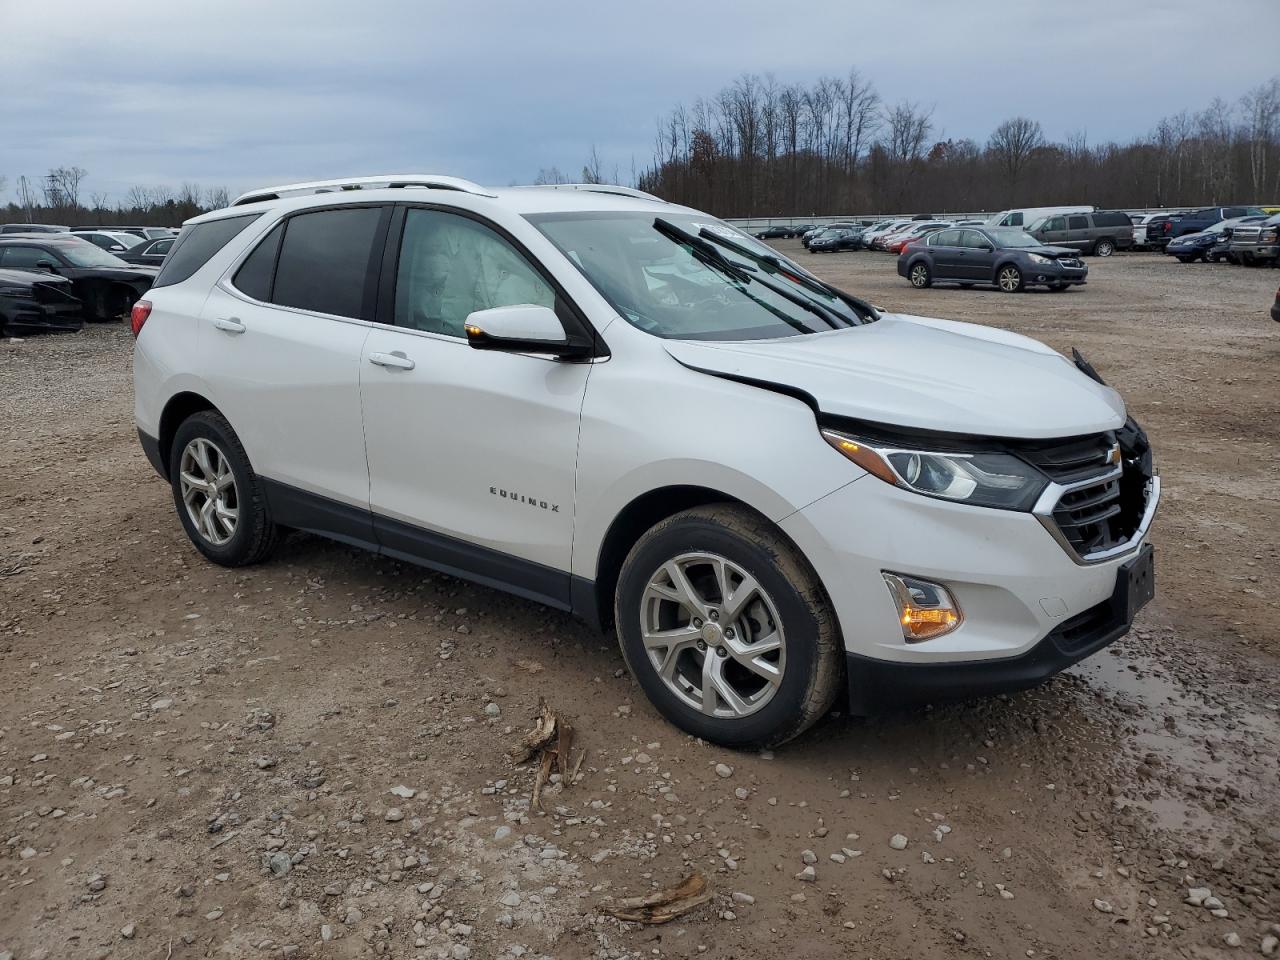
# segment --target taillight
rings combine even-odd
[[[152,310],[152,305],[149,301],[143,300],[138,300],[132,307],[130,319],[130,324],[132,335],[136,338],[140,333]]]

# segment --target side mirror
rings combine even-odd
[[[39,269],[45,270],[51,272],[57,272],[55,263],[53,261],[46,259],[41,259],[36,261],[35,266]]]
[[[470,346],[476,349],[515,353],[524,353],[548,355],[566,359],[584,356],[589,351],[580,344],[571,343],[560,320],[551,308],[529,304],[497,307],[471,313],[465,320],[464,327]]]

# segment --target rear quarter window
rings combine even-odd
[[[262,214],[255,213],[195,224],[184,229],[164,263],[152,287],[161,287],[179,283],[189,278],[230,241]]]

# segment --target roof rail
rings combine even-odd
[[[668,203],[661,198],[649,193],[633,188],[608,184],[584,183],[566,183],[560,184],[533,185],[542,188],[579,191],[638,198],[663,203]]]
[[[262,201],[280,199],[286,196],[367,189],[406,188],[410,187],[449,190],[489,197],[497,196],[476,183],[460,178],[427,174],[393,174],[304,182],[259,188],[240,195],[229,206],[235,206]]]

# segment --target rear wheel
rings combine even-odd
[[[256,475],[236,434],[224,417],[212,411],[202,411],[185,420],[177,430],[170,453],[169,472],[175,505],[183,526],[194,545],[207,558],[223,566],[236,567],[257,563],[267,558],[279,541],[280,531],[272,520],[261,480]]]
[[[766,519],[745,508],[727,504],[694,508],[662,521],[638,540],[623,565],[614,602],[620,645],[633,675],[657,708],[674,724],[694,735],[730,747],[774,746],[798,735],[820,718],[835,701],[841,677],[840,642],[829,600],[805,558]]]
[[[1007,264],[998,270],[997,279],[997,284],[1002,291],[1008,293],[1020,292],[1023,288],[1024,284],[1022,272],[1015,266],[1011,264]]]
[[[932,281],[931,273],[927,264],[923,262],[917,262],[910,267],[909,274],[909,280],[912,286],[919,289],[927,288],[931,285]]]
[[[1097,241],[1094,247],[1094,254],[1099,257],[1110,257],[1115,251],[1115,246],[1113,241],[1104,238]]]

